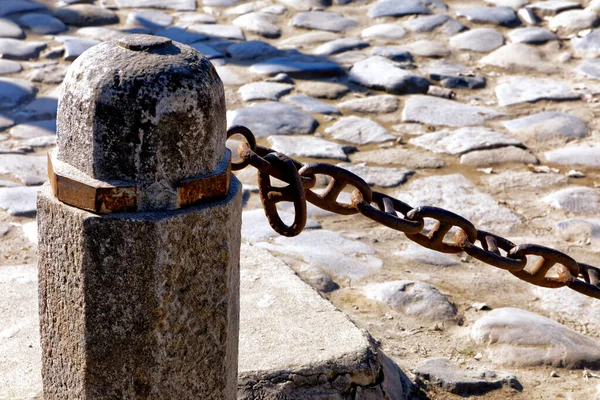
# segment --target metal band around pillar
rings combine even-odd
[[[52,161],[52,150],[48,154],[48,172],[49,180],[56,198],[61,201],[72,206],[99,214],[107,214],[137,211],[138,200],[141,190],[138,186],[125,183],[108,183],[92,180],[85,182],[73,176],[56,171]],[[231,154],[227,150],[227,168],[214,173],[182,180],[175,186],[178,208],[189,206],[202,202],[219,200],[227,197],[230,184],[231,168]]]

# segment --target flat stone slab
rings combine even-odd
[[[19,186],[15,187],[8,187],[0,188],[0,209],[5,210],[11,215],[20,216],[34,216],[36,213],[36,197],[40,187],[32,186],[27,187],[25,186]]]
[[[410,139],[409,143],[425,148],[435,153],[443,153],[455,155],[463,154],[471,151],[495,148],[513,145],[522,145],[519,141],[509,136],[484,127],[465,127],[453,131],[445,130],[429,133]]]
[[[538,16],[552,16],[565,11],[573,9],[581,8],[581,4],[579,2],[560,0],[550,0],[546,1],[542,1],[536,2],[527,6],[527,8],[534,10]]]
[[[250,67],[250,71],[262,75],[267,75],[272,76],[281,73],[285,73],[293,77],[300,77],[304,78],[315,77],[322,78],[320,77],[336,76],[344,73],[344,70],[337,64],[323,57],[313,56],[299,54],[287,57],[277,57],[255,64]]]
[[[444,42],[437,40],[418,40],[404,45],[404,48],[414,55],[423,57],[438,58],[448,57],[451,53]]]
[[[471,395],[481,395],[491,391],[499,389],[505,386],[510,387],[520,388],[521,386],[513,375],[508,375],[498,376],[494,371],[482,371],[461,369],[447,358],[433,358],[426,360],[413,371],[417,379],[440,387],[445,390],[465,397]]]
[[[479,60],[479,64],[483,66],[492,66],[504,69],[512,72],[519,71],[535,71],[547,73],[557,72],[558,68],[554,63],[547,61],[542,52],[535,47],[522,43],[508,43]]]
[[[439,82],[443,87],[450,88],[464,88],[473,89],[485,87],[486,81],[485,77],[479,73],[460,64],[443,61],[434,61],[421,65],[420,69],[430,80]]]
[[[196,0],[170,0],[166,2],[162,0],[115,0],[115,1],[119,8],[147,8],[170,9],[182,11],[195,11],[197,6]],[[208,1],[204,1],[205,5],[208,5]]]
[[[253,60],[261,58],[267,58],[272,57],[278,54],[279,50],[275,47],[265,42],[257,40],[249,41],[231,44],[231,45],[227,47],[227,54],[233,59],[242,61]]]
[[[311,11],[307,12],[301,12],[295,15],[292,21],[292,25],[295,27],[308,29],[321,30],[333,32],[340,32],[358,25],[358,21],[354,19],[346,17],[340,14],[322,11]]]
[[[20,104],[33,98],[37,92],[37,87],[29,81],[21,79],[11,78],[0,78],[0,109],[12,108]]]
[[[412,32],[429,32],[436,31],[447,34],[453,35],[467,28],[465,25],[446,15],[427,15],[410,19],[403,22],[403,27]]]
[[[289,134],[312,134],[318,125],[317,121],[311,116],[298,108],[291,105],[275,102],[265,102],[252,105],[252,106],[227,112],[227,118],[229,122],[228,126],[239,125],[243,125],[247,127],[258,137],[263,137],[276,134],[280,135]]]
[[[354,240],[347,239],[341,235],[332,231],[321,229],[322,230],[307,231],[298,236],[289,238],[285,237],[277,237],[270,243],[265,242],[257,243],[256,246],[278,253],[299,257],[308,263],[315,264],[335,277],[355,279],[360,279],[380,269],[383,265],[382,260],[374,256],[375,250],[367,244]]]
[[[495,92],[501,106],[506,106],[529,102],[536,102],[542,100],[552,100],[559,101],[579,99],[579,95],[571,89],[567,83],[550,78],[534,78],[519,76],[501,77],[496,87]]]
[[[456,315],[457,311],[453,304],[449,302],[447,298],[433,286],[424,282],[408,280],[400,280],[381,283],[375,283],[367,285],[363,291],[366,297],[384,304],[389,307],[404,314],[431,321],[444,321],[453,319]]]
[[[482,7],[463,9],[457,11],[456,16],[464,17],[470,21],[475,23],[492,24],[511,27],[520,24],[520,22],[515,11],[510,7]]]
[[[518,367],[525,367],[543,365],[568,368],[598,368],[600,364],[600,343],[592,339],[582,335],[550,319],[535,313],[516,308],[500,308],[491,311],[474,323],[471,332],[471,336],[478,344],[487,345],[488,359],[497,364]]]
[[[232,21],[232,24],[241,28],[245,31],[268,38],[279,38],[281,35],[281,29],[276,25],[279,21],[277,16],[268,13],[256,12],[251,12],[242,15]]]
[[[600,78],[600,60],[596,59],[592,59],[590,60],[586,60],[580,63],[574,70],[576,72],[588,78],[599,80]]]
[[[528,27],[526,28],[522,28],[511,30],[508,34],[510,41],[514,43],[541,44],[551,41],[558,40],[558,38],[556,34],[546,29],[537,27]]]
[[[333,82],[315,81],[304,81],[300,82],[297,82],[296,89],[299,92],[312,97],[330,99],[337,99],[343,96],[350,91],[347,85]]]
[[[268,141],[270,148],[282,153],[293,157],[297,156],[302,157],[307,157],[321,159],[336,159],[346,161],[348,160],[348,154],[356,150],[354,146],[343,145],[333,142],[310,136],[269,136]]]
[[[489,52],[503,45],[504,43],[504,36],[499,32],[490,28],[476,28],[453,36],[450,40],[450,45],[455,48],[462,50],[467,50],[485,53]]]
[[[57,10],[55,14],[56,17],[66,24],[80,27],[91,26],[98,26],[115,24],[119,23],[119,16],[111,10],[88,4],[74,4]]]
[[[571,39],[571,44],[574,51],[574,56],[581,58],[594,58],[600,55],[600,29],[594,29],[588,34],[583,37],[578,37],[576,36]]]
[[[313,52],[313,54],[321,56],[326,56],[340,53],[348,51],[361,49],[369,46],[368,42],[359,39],[353,38],[340,38],[323,44],[316,48]]]
[[[491,196],[482,192],[465,177],[461,173],[441,176],[432,176],[410,181],[393,195],[413,207],[426,205],[444,208],[461,215],[472,222],[476,227],[494,232],[510,232],[521,223],[521,219],[509,209],[498,205],[496,200]]]
[[[577,32],[594,27],[598,20],[598,16],[594,11],[588,10],[569,10],[560,13],[550,20],[548,26],[553,31],[557,31],[562,35],[577,33]]]
[[[559,138],[581,138],[587,136],[589,130],[585,122],[573,115],[560,112],[543,112],[524,117],[501,122],[505,128],[513,135],[523,140],[534,138],[541,140],[545,140]]]
[[[446,165],[444,160],[427,152],[422,152],[400,148],[392,148],[388,149],[382,149],[367,151],[363,151],[355,153],[350,157],[353,162],[365,162],[374,164],[391,165],[402,165],[407,167],[416,169],[429,168],[440,168]]]
[[[35,58],[37,58],[42,50],[47,47],[46,43],[37,41],[26,41],[9,38],[0,38],[0,53],[4,59],[25,60]]]
[[[243,239],[251,243],[264,241],[269,238],[279,236],[277,232],[273,230],[268,221],[263,209],[242,211],[242,229],[241,234]],[[294,219],[294,213],[279,210],[278,213],[283,222],[287,224],[293,223]],[[307,219],[305,229],[320,229],[322,226],[312,219]]]
[[[421,0],[406,0],[402,1],[390,0],[380,0],[372,5],[367,15],[372,18],[391,17],[398,17],[406,15],[431,14],[431,12]]]
[[[194,24],[187,27],[190,31],[202,34],[206,36],[220,38],[222,39],[245,40],[245,36],[243,32],[239,27],[231,25],[213,24]]]
[[[446,267],[460,264],[459,260],[455,256],[435,251],[409,242],[406,249],[394,253],[394,255],[416,261],[416,262],[424,264],[434,265],[442,267]]]
[[[406,102],[402,115],[402,122],[416,122],[431,125],[461,127],[466,126],[483,125],[486,120],[500,117],[500,113],[492,109],[484,107],[465,104],[450,100],[443,99],[431,96],[410,96]]]
[[[359,176],[371,186],[377,186],[386,188],[390,187],[394,187],[406,182],[409,176],[413,175],[415,171],[407,169],[383,167],[369,166],[364,163],[355,164],[347,163],[342,163],[337,165],[337,166],[345,169]]]
[[[244,101],[263,100],[267,100],[276,101],[282,96],[289,93],[294,87],[294,86],[290,84],[270,82],[253,82],[248,84],[241,86],[238,91]]]
[[[385,39],[396,40],[404,38],[406,36],[406,32],[404,28],[396,24],[380,24],[378,25],[373,25],[366,28],[361,32],[361,37],[367,39]]]
[[[379,56],[373,56],[365,60],[357,62],[350,71],[349,75],[350,81],[372,89],[383,90],[387,92],[396,94],[409,93],[422,93],[426,92],[429,86],[429,82],[425,78],[398,67],[394,62],[386,58]]]
[[[8,60],[4,60],[0,59],[0,75],[11,74],[20,72],[22,69],[21,65],[17,62]]]
[[[341,114],[339,110],[334,106],[309,96],[302,94],[298,94],[296,95],[289,95],[282,99],[285,102],[296,106],[309,113],[318,114],[324,114],[328,115],[333,114]]]
[[[0,174],[6,174],[26,185],[40,185],[48,179],[47,172],[47,165],[48,161],[46,156],[29,156],[14,154],[2,154],[0,157]]]
[[[371,143],[379,143],[394,140],[395,136],[391,135],[385,128],[371,119],[352,116],[341,118],[333,125],[325,129],[325,133],[329,134],[335,139],[355,144],[361,145]]]
[[[540,200],[556,208],[577,214],[589,215],[591,216],[600,214],[600,190],[587,187],[570,187],[551,193]]]
[[[545,153],[544,155],[547,161],[563,165],[581,165],[592,168],[600,168],[600,145],[596,144],[585,146],[573,146],[554,150]]]
[[[394,362],[376,356],[372,339],[363,331],[359,329],[340,311],[299,278],[288,266],[263,250],[243,244],[241,250],[241,268],[240,337],[238,399],[247,400],[260,398],[335,399],[347,398],[401,400],[407,396],[406,382]],[[364,397],[364,392],[378,394],[374,397]],[[383,384],[377,384],[383,378]]]
[[[531,153],[521,148],[513,146],[504,147],[495,149],[473,151],[462,155],[459,162],[464,165],[470,165],[478,167],[486,167],[511,163],[530,164],[538,164],[539,160]]]
[[[539,174],[527,171],[512,171],[508,172],[502,172],[498,174],[487,175],[483,179],[489,187],[498,188],[499,192],[509,189],[527,190],[536,189],[541,192],[550,190],[554,187],[560,187],[568,184],[568,177],[562,174],[554,173],[547,173]]]
[[[343,111],[361,113],[376,114],[393,112],[397,110],[400,103],[400,101],[398,97],[391,95],[376,95],[363,98],[348,100],[337,104],[337,108]]]

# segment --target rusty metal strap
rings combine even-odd
[[[68,166],[56,160],[53,149],[48,154],[48,175],[55,197],[59,200],[72,206],[98,214],[107,214],[139,211],[140,199],[144,192],[144,188],[123,182],[106,182],[95,180]],[[186,179],[178,183],[173,189],[173,204],[167,209],[175,209],[190,206],[202,202],[219,200],[227,197],[230,183],[231,169],[231,153],[227,150],[225,157],[221,164],[225,164],[214,173]],[[56,168],[57,164],[61,164],[61,168]]]
[[[538,286],[550,288],[567,287],[588,296],[600,299],[600,268],[577,262],[566,254],[554,249],[533,244],[517,245],[505,238],[476,228],[469,220],[448,210],[429,206],[413,207],[399,200],[372,190],[362,178],[342,168],[324,163],[303,164],[271,149],[257,145],[254,135],[247,127],[235,126],[228,129],[228,138],[239,134],[246,139],[238,148],[238,155],[242,160],[231,165],[234,172],[252,164],[259,172],[259,192],[268,221],[275,231],[285,236],[296,236],[303,231],[306,220],[306,201],[326,210],[343,215],[361,214],[367,218],[405,234],[408,239],[433,250],[446,253],[465,253],[487,264],[506,270],[519,279]],[[292,225],[285,225],[278,214],[276,203],[281,201],[293,202],[295,211],[295,219]],[[329,184],[321,194],[311,190],[315,183],[317,174],[329,176]],[[340,193],[349,186],[354,188],[350,203],[340,203],[337,199]],[[425,218],[433,219],[435,223],[432,229],[422,233]],[[287,183],[285,187],[271,185],[271,176]],[[537,262],[529,265],[527,255],[540,257]],[[452,239],[447,237],[452,228],[456,228]]]

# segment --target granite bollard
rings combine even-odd
[[[232,399],[236,398],[239,318],[239,259],[241,220],[241,186],[229,169],[230,152],[225,148],[226,134],[225,102],[222,82],[209,61],[193,48],[159,37],[132,35],[117,41],[101,43],[80,56],[68,70],[59,104],[57,123],[57,149],[49,158],[50,181],[38,195],[40,328],[42,347],[42,374],[45,399]]]

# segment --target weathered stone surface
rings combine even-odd
[[[570,187],[551,193],[540,200],[555,207],[571,213],[587,215],[597,215],[600,211],[600,190],[587,187]]]
[[[238,91],[244,101],[261,100],[268,100],[275,101],[292,90],[294,86],[290,84],[266,82],[253,82],[240,87]]]
[[[560,235],[564,240],[571,241],[575,240],[581,243],[589,244],[593,244],[600,239],[600,219],[596,218],[570,218],[556,223],[556,227]],[[577,307],[573,307],[568,311],[576,314],[581,313],[582,309],[578,309]],[[581,303],[583,302],[575,300],[571,303]],[[556,296],[568,298],[569,296],[563,296]],[[554,297],[552,296],[544,296],[547,297]]]
[[[0,188],[0,209],[5,210],[11,215],[20,216],[34,216],[36,213],[36,197],[39,187],[31,186],[32,187],[18,186],[16,187],[4,187]]]
[[[262,137],[272,135],[297,134],[312,134],[318,125],[317,121],[313,117],[294,106],[275,102],[264,102],[240,109],[228,111],[228,117],[229,125],[243,125],[247,127],[258,137]]]
[[[526,28],[522,28],[511,30],[508,34],[509,39],[514,43],[538,44],[542,44],[551,41],[558,40],[558,37],[552,32],[546,29],[541,28],[537,27],[528,27]]]
[[[188,46],[172,43],[168,40],[141,35],[133,35],[122,45],[110,41],[96,46],[74,62],[64,81],[65,94],[59,104],[59,115],[57,120],[58,158],[94,178],[104,180],[112,179],[149,184],[159,181],[174,183],[186,178],[214,172],[224,152],[216,150],[223,148],[225,139],[225,120],[220,120],[225,112],[224,95],[220,80],[210,62]],[[145,42],[158,47],[138,52],[124,48],[130,43]],[[122,72],[119,81],[114,81],[111,65],[119,69],[125,62],[128,68]],[[142,144],[128,134],[131,129],[146,138]],[[144,81],[148,89],[139,90],[140,81]],[[88,119],[79,118],[83,114],[96,115]],[[189,103],[195,104],[198,99],[198,107],[190,109]],[[132,99],[137,99],[139,106],[132,106]],[[160,198],[172,198],[165,191]],[[203,144],[201,149],[197,144],[201,138]],[[115,116],[114,109],[123,111]],[[107,113],[112,117],[101,119]],[[197,137],[189,132],[197,132]]]
[[[423,14],[430,14],[431,12],[421,0],[409,0],[400,2],[393,0],[380,0],[372,5],[367,15],[372,18],[388,17],[398,17],[406,15]]]
[[[32,30],[33,32],[44,35],[47,34],[54,34],[66,31],[67,29],[63,22],[47,14],[37,13],[28,13],[19,18],[20,24],[25,26]]]
[[[193,32],[187,30],[179,27],[169,27],[169,28],[157,30],[155,34],[157,36],[162,36],[181,43],[188,44],[203,40],[207,38],[204,34]]]
[[[460,163],[464,165],[470,165],[478,167],[486,167],[498,165],[502,165],[511,163],[530,164],[538,164],[539,162],[537,158],[529,152],[518,147],[509,146],[496,149],[474,151],[461,155]]]
[[[321,229],[305,232],[300,236],[290,238],[278,237],[274,239],[272,243],[258,243],[257,246],[280,253],[297,256],[305,261],[319,266],[334,276],[353,279],[360,279],[380,269],[383,263],[380,259],[374,256],[375,252],[373,248],[361,242],[347,239],[335,232]]]
[[[107,9],[85,4],[76,4],[56,10],[55,16],[67,25],[80,26],[98,26],[114,24],[119,22],[119,17],[113,12]]]
[[[380,56],[388,58],[391,60],[399,62],[403,62],[407,64],[412,62],[413,58],[411,54],[404,47],[398,46],[376,46],[372,48],[371,53],[374,56]]]
[[[534,138],[540,140],[544,140],[560,138],[581,138],[586,136],[589,130],[585,122],[573,115],[559,112],[543,112],[516,119],[502,122],[505,128],[512,134],[522,140],[526,140]]]
[[[380,113],[390,113],[396,111],[399,105],[400,101],[398,97],[391,95],[377,95],[345,101],[336,105],[340,110],[350,112],[379,114]]]
[[[332,32],[322,31],[318,31],[314,32],[309,32],[302,34],[297,35],[281,40],[279,48],[286,48],[297,49],[302,48],[307,46],[311,46],[315,44],[322,43],[340,38],[338,34]]]
[[[571,39],[571,44],[574,51],[574,56],[581,58],[597,58],[600,54],[600,29],[594,29],[588,34],[583,37],[578,37],[576,36]]]
[[[434,287],[424,282],[408,280],[401,280],[367,285],[364,290],[366,297],[377,301],[405,314],[433,322],[451,320],[457,313],[456,308]]]
[[[225,56],[222,53],[207,45],[201,42],[197,43],[190,44],[190,46],[201,53],[205,57],[209,59],[221,58]],[[223,81],[224,85],[228,85],[227,78],[220,68],[216,68],[219,75]],[[241,84],[245,81],[241,81],[233,84]]]
[[[405,45],[404,44],[404,48],[414,55],[424,57],[440,58],[449,56],[451,53],[450,51],[443,42],[436,40],[419,40]]]
[[[455,15],[465,17],[470,21],[477,23],[487,23],[510,27],[521,24],[514,10],[510,7],[480,7],[478,8],[471,8],[458,10]]]
[[[278,57],[267,60],[263,62],[252,65],[249,71],[262,75],[276,75],[280,73],[285,73],[293,77],[318,77],[337,76],[344,72],[340,66],[324,57],[302,55],[302,54],[285,57]]]
[[[313,52],[313,54],[322,56],[326,56],[344,52],[352,50],[361,49],[369,46],[368,42],[359,39],[351,38],[343,38],[339,39],[336,39],[330,42],[325,43],[316,48]]]
[[[396,139],[386,129],[377,123],[367,118],[362,118],[354,116],[350,116],[348,117],[343,117],[333,125],[329,127],[325,130],[326,133],[331,135],[335,139],[361,145],[371,143],[377,143]]]
[[[580,63],[574,70],[576,72],[586,77],[593,79],[600,79],[600,60],[594,59],[586,60]]]
[[[574,100],[579,98],[579,95],[572,90],[566,83],[549,78],[533,78],[521,76],[509,76],[507,77],[502,77],[497,85],[495,90],[500,106],[506,106],[528,102],[535,102],[541,100]]]
[[[520,218],[507,208],[498,205],[492,197],[478,190],[467,178],[460,174],[433,176],[409,181],[396,195],[400,199],[414,206],[427,205],[445,208],[463,216],[475,224],[478,228],[489,229],[494,232],[509,232],[522,222]]]
[[[406,249],[394,253],[394,255],[412,260],[419,263],[446,267],[461,264],[456,257],[457,256],[441,253],[409,242]]]
[[[382,149],[355,153],[351,157],[352,162],[366,162],[374,164],[391,165],[389,164],[402,165],[411,168],[417,169],[428,168],[440,168],[445,166],[445,161],[429,153],[422,153],[415,151],[402,148],[393,148],[389,149]]]
[[[483,125],[486,120],[496,118],[502,114],[492,109],[483,107],[468,105],[453,101],[430,96],[410,96],[406,102],[402,115],[403,122],[418,122],[431,125],[440,125],[460,127],[464,126]]]
[[[72,36],[56,36],[55,39],[56,40],[64,43],[65,52],[64,55],[64,60],[72,61],[79,57],[82,53],[95,46],[101,42],[91,39],[83,39],[78,37]]]
[[[63,81],[67,71],[67,65],[56,63],[51,63],[32,69],[28,75],[30,80],[34,82],[39,82],[47,84],[59,84]]]
[[[20,72],[22,69],[21,65],[17,62],[8,60],[4,60],[0,59],[0,75],[12,74]]]
[[[484,87],[486,82],[485,77],[478,73],[462,65],[445,61],[434,61],[422,65],[420,69],[430,80],[440,82],[443,87],[452,88],[467,88],[472,89]]]
[[[482,127],[465,127],[453,131],[445,130],[429,133],[410,139],[409,143],[425,148],[436,153],[443,153],[457,155],[466,153],[470,151],[496,148],[504,146],[515,145],[520,145],[519,141],[509,136],[494,131],[488,128]]]
[[[202,34],[209,37],[221,38],[222,39],[245,40],[245,36],[243,32],[239,27],[231,25],[211,24],[194,24],[189,26],[186,28],[194,32]]]
[[[371,186],[377,186],[386,188],[389,187],[394,187],[406,182],[409,176],[414,174],[415,171],[407,169],[381,167],[369,166],[364,163],[359,164],[342,163],[337,165],[337,166],[345,169],[359,176]]]
[[[453,35],[467,28],[463,24],[453,19],[446,15],[428,15],[404,21],[403,26],[408,30],[414,32],[430,32],[435,30],[446,34]]]
[[[535,13],[540,16],[552,16],[571,9],[581,8],[581,3],[573,1],[557,0],[549,0],[547,1],[542,1],[536,2],[527,6],[527,8],[534,10]]]
[[[276,24],[278,23],[278,19],[275,15],[259,12],[252,12],[250,13],[244,14],[232,21],[233,25],[237,26],[249,32],[268,38],[277,38],[281,36],[281,29]]]
[[[269,238],[278,236],[279,234],[271,228],[265,214],[264,210],[260,209],[248,210],[242,213],[242,223],[241,238],[249,242],[254,243],[264,241]],[[284,223],[289,224],[293,223],[294,219],[294,214],[286,211],[277,211],[280,217]],[[320,229],[322,226],[315,221],[307,218],[306,226],[305,229]]]
[[[4,18],[0,18],[0,38],[6,38],[21,39],[25,37],[25,34],[19,25],[12,21]]]
[[[127,17],[127,23],[133,25],[140,25],[145,26],[151,28],[164,28],[172,24],[174,19],[172,16],[164,12],[152,10],[136,10],[130,12]]]
[[[0,41],[0,54],[2,54],[2,58],[18,60],[24,60],[38,57],[39,53],[47,46],[45,42],[31,41],[24,41],[8,38],[2,38]]]
[[[497,49],[479,60],[479,65],[489,66],[493,66],[505,69],[512,72],[519,71],[536,71],[548,73],[556,72],[558,69],[554,63],[548,62],[543,54],[537,48],[521,43],[509,43]]]
[[[216,18],[211,15],[203,13],[191,12],[178,12],[173,14],[177,17],[178,25],[185,26],[191,24],[216,24]],[[165,3],[161,0],[161,4],[165,5]]]
[[[595,12],[587,10],[569,10],[561,13],[551,19],[548,26],[551,30],[564,34],[572,33],[576,33],[582,30],[594,27],[598,20],[598,16]]]
[[[287,96],[282,100],[285,102],[296,106],[309,113],[324,114],[328,115],[333,114],[341,114],[339,110],[335,107],[322,101],[306,95],[302,94],[292,95]]]
[[[232,59],[243,61],[272,57],[278,54],[279,50],[275,47],[265,42],[255,40],[246,42],[234,43],[227,47],[227,53]]]
[[[56,118],[58,103],[58,90],[54,88],[51,92],[42,94],[35,100],[20,108],[17,112],[13,113],[15,117],[24,120],[33,120],[52,119]]]
[[[329,99],[337,99],[341,97],[351,90],[346,85],[338,83],[319,81],[303,81],[297,83],[296,90],[309,96],[313,97]]]
[[[351,68],[349,76],[351,81],[367,87],[379,90],[384,90],[390,93],[425,93],[430,84],[426,79],[411,72],[397,67],[392,61],[380,56],[373,56],[365,60],[357,63]]]
[[[8,78],[0,78],[0,109],[11,108],[31,99],[34,97],[37,91],[37,87],[28,81],[22,79]]]
[[[170,0],[166,2],[162,0],[114,0],[120,8],[138,8],[143,7],[147,8],[170,9],[184,11],[196,11],[196,0]],[[204,5],[210,5],[210,0],[203,0]]]
[[[354,146],[342,145],[333,142],[310,136],[270,136],[268,140],[270,148],[290,156],[294,156],[315,158],[336,159],[346,161],[348,160],[348,154],[356,150]]]
[[[600,168],[600,145],[594,144],[586,146],[573,146],[546,152],[544,155],[547,161],[564,165],[583,165],[592,168]]]
[[[501,33],[493,29],[487,28],[476,28],[453,36],[450,40],[450,45],[458,49],[480,52],[489,52],[503,45],[504,43],[504,38]]]
[[[321,30],[333,32],[340,32],[358,25],[358,21],[354,19],[346,17],[340,14],[321,11],[312,11],[308,12],[301,12],[295,15],[292,21],[293,26],[301,28],[310,29]]]
[[[349,395],[362,400],[388,398],[392,400],[401,400],[406,398],[410,386],[399,368],[373,345],[372,339],[352,323],[344,314],[297,277],[291,269],[265,251],[252,246],[242,245],[241,292],[240,351],[238,399],[269,398],[273,396],[285,398],[312,399],[341,399]],[[378,392],[378,397],[364,397],[365,393]],[[378,378],[383,378],[383,382],[379,383]]]
[[[535,189],[537,194],[541,191],[547,191],[554,187],[560,187],[568,184],[568,179],[564,174],[550,173],[538,174],[527,171],[512,171],[508,172],[502,172],[498,174],[487,175],[484,179],[488,186],[492,188],[496,188],[500,192],[511,189],[524,190],[530,190]]]
[[[535,313],[515,308],[502,308],[493,310],[475,322],[471,332],[473,339],[480,344],[487,344],[488,348],[489,359],[498,364],[513,366],[524,366],[551,365],[556,367],[575,368],[581,368],[585,367],[596,368],[600,365],[600,344],[592,339],[577,333],[552,320]]]
[[[404,28],[396,24],[380,24],[367,27],[361,33],[361,37],[368,39],[385,39],[396,40],[404,38],[406,36],[406,32]]]
[[[414,370],[417,379],[426,381],[430,384],[439,386],[445,390],[462,396],[477,395],[481,395],[493,390],[499,389],[505,386],[510,387],[520,387],[520,385],[514,376],[505,376],[499,377],[494,371],[474,371],[461,369],[453,363],[448,358],[434,358],[426,360]]]

